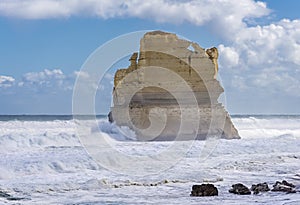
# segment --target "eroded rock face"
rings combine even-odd
[[[209,196],[218,196],[218,189],[212,184],[203,184],[199,185],[194,185],[192,186],[192,190],[190,196],[202,197]]]
[[[203,49],[196,43],[178,38],[175,34],[158,31],[146,33],[140,42],[140,49],[139,53],[133,53],[130,59],[130,66],[125,69],[119,69],[115,74],[114,80],[113,103],[110,119],[113,119],[119,126],[127,126],[136,131],[140,140],[180,140],[205,139],[209,136],[218,136],[228,139],[235,139],[240,137],[229,116],[222,104],[218,102],[218,98],[224,91],[219,82],[216,78],[218,70],[218,66],[217,62],[218,54],[217,48]]]
[[[212,47],[214,48],[207,49],[206,52],[211,60],[212,60],[215,66],[215,70],[214,79],[218,78],[217,77],[218,69],[218,65],[217,61],[219,53],[218,55],[218,51],[216,47]]]

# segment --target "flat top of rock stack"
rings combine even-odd
[[[150,35],[171,35],[176,36],[176,34],[171,33],[158,30],[154,31],[148,32],[145,34],[145,36]]]

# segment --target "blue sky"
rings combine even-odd
[[[216,46],[219,50],[220,54],[219,62],[220,68],[219,78],[225,88],[226,106],[231,114],[300,114],[300,16],[299,12],[300,2],[293,0],[270,0],[266,1],[240,0],[220,0],[210,1],[180,0],[126,1],[94,0],[87,1],[71,0],[60,1],[50,0],[0,0],[0,114],[72,114],[72,89],[79,70],[87,58],[93,51],[106,42],[120,35],[141,30],[163,30],[176,33],[198,43],[205,48]],[[107,113],[109,108],[111,87],[110,83],[112,75],[108,74],[102,87],[97,96],[97,105],[96,109],[98,113]],[[126,66],[127,60],[123,59],[116,67]]]

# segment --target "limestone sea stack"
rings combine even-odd
[[[222,104],[218,102],[218,98],[224,91],[217,79],[218,66],[217,62],[218,54],[217,48],[203,49],[196,43],[186,40],[178,38],[176,34],[159,31],[147,32],[140,41],[140,49],[138,53],[133,53],[130,59],[130,66],[125,69],[119,69],[115,74],[114,79],[113,102],[109,116],[110,122],[114,121],[118,126],[128,126],[136,132],[138,139],[143,141],[152,140],[190,140],[194,139],[203,140],[209,137],[219,137],[229,139],[236,139],[240,138],[237,130],[234,126],[227,111]]]

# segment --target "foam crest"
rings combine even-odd
[[[289,136],[300,137],[300,117],[277,116],[279,117],[264,117],[266,118],[258,117],[241,117],[243,118],[236,117],[232,119],[232,120],[239,132],[242,138],[259,138],[285,136]]]
[[[76,130],[76,120],[63,120],[41,121],[17,121],[0,121],[0,152],[4,152],[10,150],[17,150],[37,148],[43,148],[52,146],[56,147],[69,146],[81,146]],[[242,138],[246,139],[249,138],[259,138],[282,137],[300,137],[300,117],[286,117],[279,116],[277,117],[234,117],[232,120],[239,132]],[[112,141],[136,141],[136,136],[134,132],[127,127],[119,127],[114,124],[109,123],[106,119],[98,119],[97,126],[90,126],[91,134],[95,133],[99,133],[104,137]],[[92,120],[85,120],[85,123],[89,126],[90,121]]]

